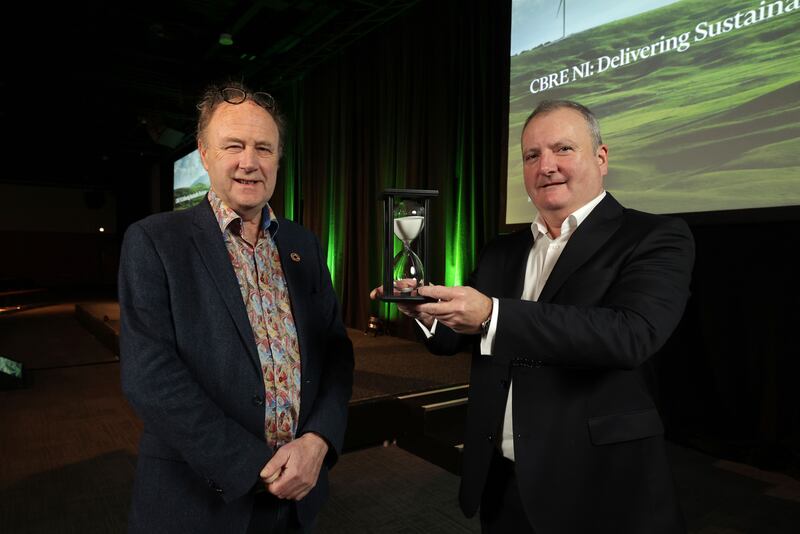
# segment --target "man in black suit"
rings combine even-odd
[[[466,287],[425,286],[418,293],[440,301],[401,308],[421,323],[431,352],[449,355],[471,342],[473,351],[460,497],[461,508],[470,517],[480,507],[483,533],[576,533],[653,534],[685,531],[666,459],[662,424],[648,386],[649,358],[665,343],[681,318],[687,300],[694,257],[693,240],[685,221],[626,209],[604,190],[603,180],[608,168],[608,147],[602,143],[596,118],[586,107],[571,101],[547,101],[538,106],[526,121],[521,138],[525,188],[539,212],[530,229],[502,236],[486,246]]]
[[[129,227],[124,239],[119,278],[121,317],[121,370],[124,393],[144,422],[129,522],[130,532],[225,533],[309,531],[327,494],[327,473],[341,451],[352,384],[353,352],[317,239],[298,225],[275,216],[267,203],[273,193],[282,145],[282,119],[271,96],[235,83],[224,87],[209,87],[199,105],[198,148],[212,185],[207,197],[193,209],[151,216]]]

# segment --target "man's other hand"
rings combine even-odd
[[[299,500],[306,496],[316,485],[321,467],[328,450],[328,444],[324,439],[313,433],[306,433],[278,449],[274,455],[261,471],[260,476],[267,490],[278,498],[285,499]]]
[[[419,309],[420,304],[401,303],[397,302],[397,306],[401,313],[413,319],[418,319],[428,330],[433,326],[434,318],[428,314],[421,312]],[[378,286],[370,292],[370,300],[376,300],[382,297],[384,293],[382,286]],[[395,290],[395,294],[400,295],[399,291]]]

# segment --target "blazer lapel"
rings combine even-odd
[[[622,207],[608,192],[605,197],[579,226],[571,237],[553,269],[538,299],[542,302],[549,302],[566,280],[598,250],[602,247],[611,236],[619,227],[621,223]]]
[[[282,224],[274,238],[277,247],[290,301],[294,323],[297,334],[301,360],[301,369],[306,369],[308,352],[305,348],[306,341],[304,335],[304,327],[309,306],[301,304],[301,300],[308,290],[301,281],[300,264],[297,260],[288,261],[291,257],[301,258],[296,249],[292,248],[291,243],[297,243],[298,239],[292,239],[285,234],[291,230],[288,224]]]
[[[253,334],[236,275],[233,269],[219,226],[207,201],[194,208],[194,222],[192,238],[199,253],[238,330],[253,363],[260,372],[261,367]]]

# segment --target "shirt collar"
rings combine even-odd
[[[209,189],[208,195],[208,199],[215,217],[222,233],[226,231],[232,223],[236,223],[232,230],[236,229],[236,233],[241,233],[241,216],[223,202],[216,194],[213,189]],[[268,231],[273,238],[276,234],[280,223],[268,203],[262,208],[261,227],[262,232]]]
[[[573,231],[586,219],[591,212],[603,199],[606,195],[605,189],[596,197],[575,211],[566,218],[562,224],[561,229],[561,236],[569,235]],[[531,225],[531,230],[535,241],[542,235],[547,235],[548,230],[544,220],[540,213],[538,213]]]

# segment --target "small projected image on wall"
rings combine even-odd
[[[174,210],[180,210],[189,208],[201,202],[207,193],[210,187],[209,177],[202,164],[198,150],[195,150],[190,153],[176,160],[173,167],[174,173],[173,187],[174,191]]]

